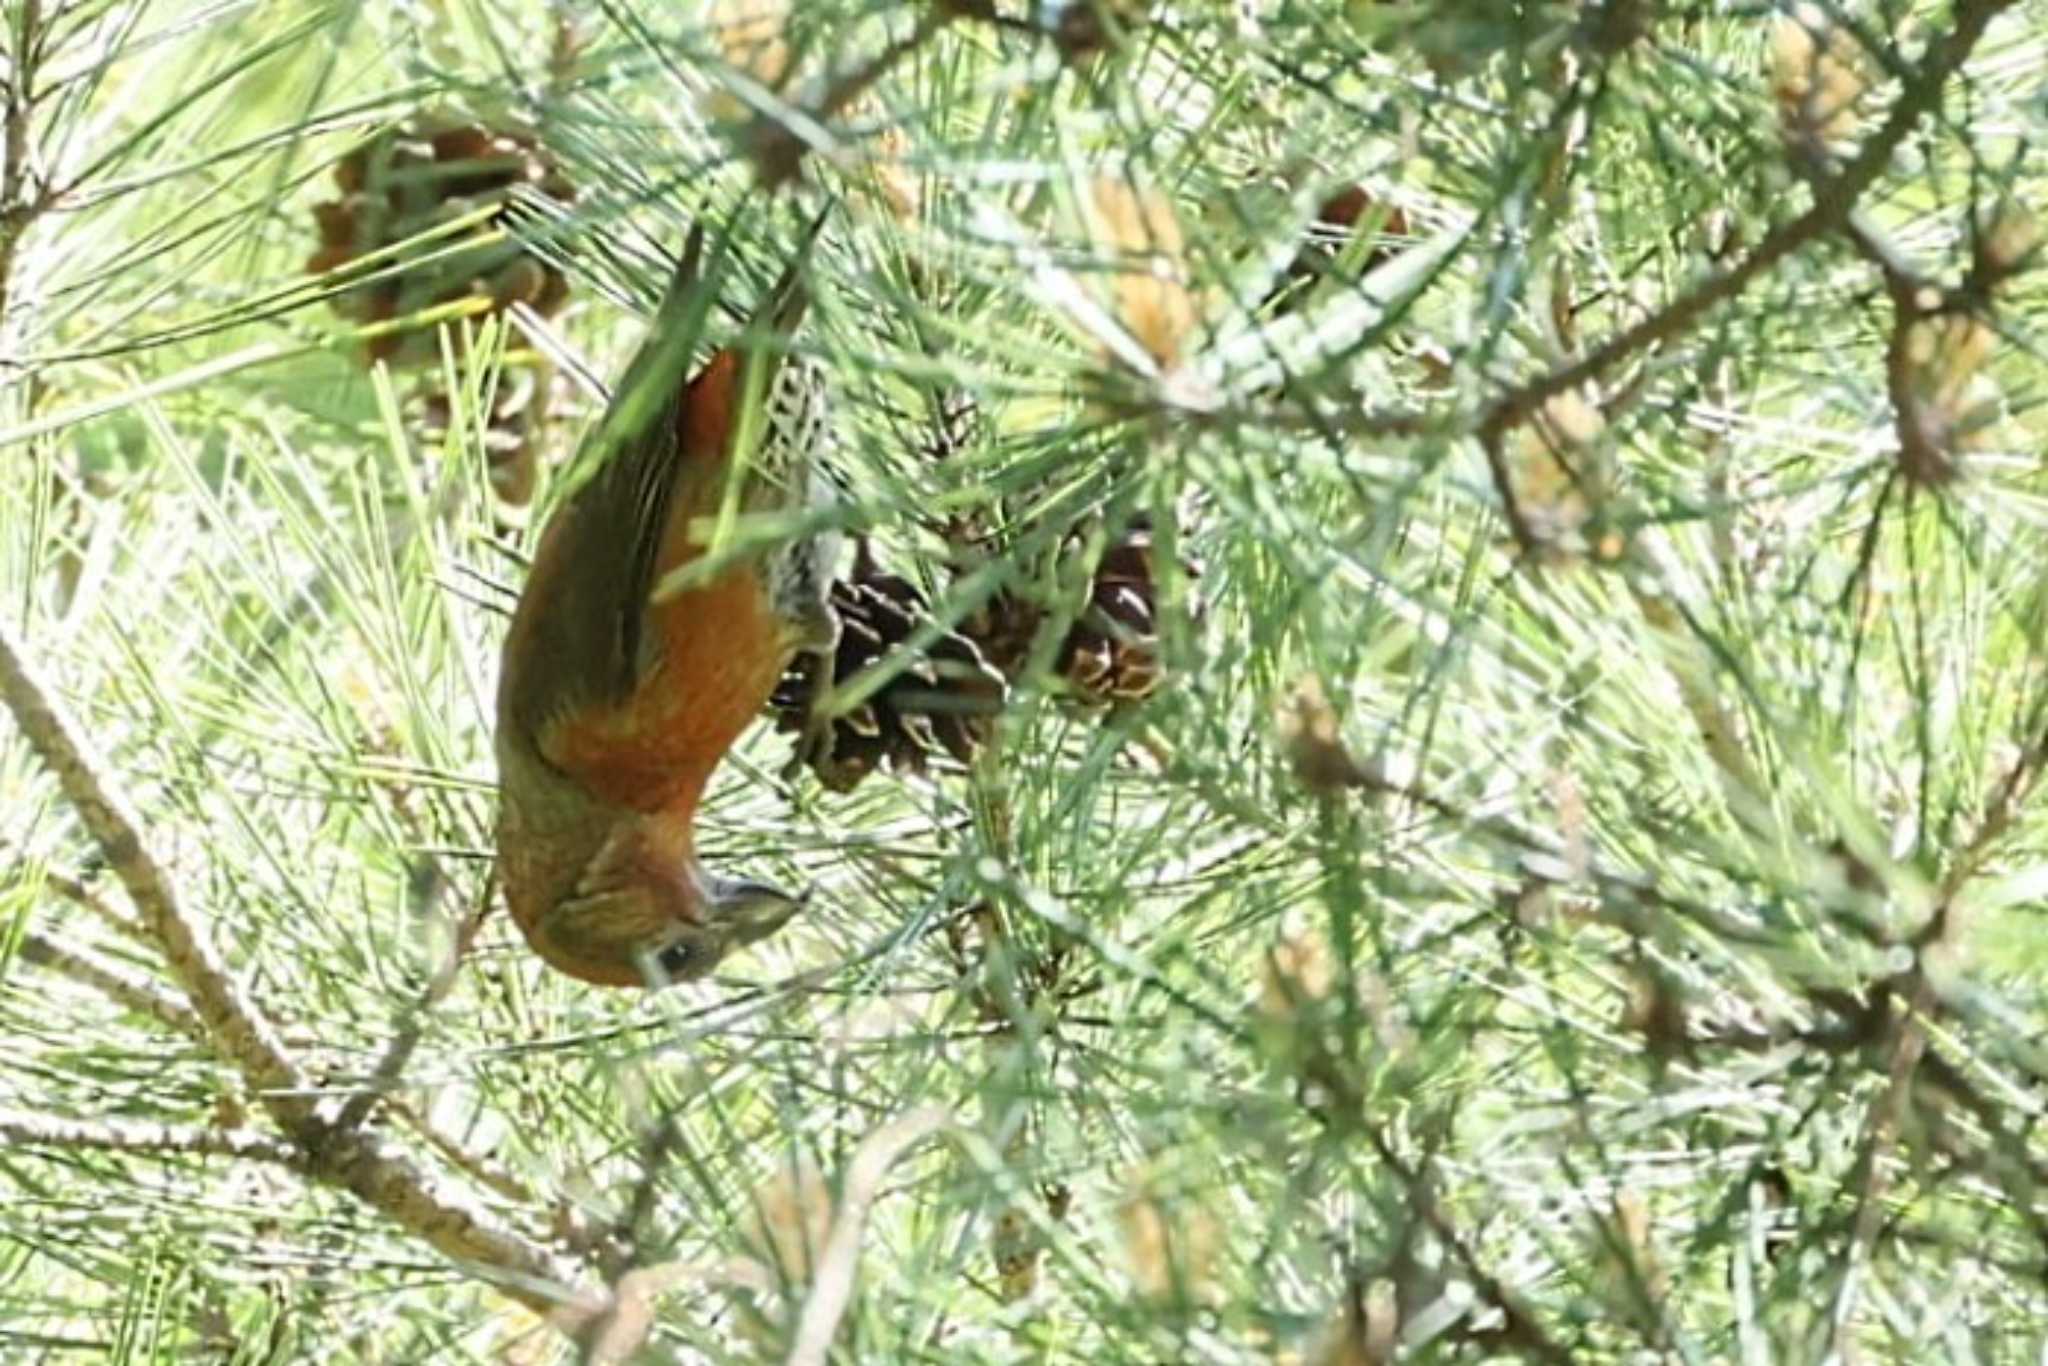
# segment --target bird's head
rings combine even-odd
[[[515,918],[533,950],[557,970],[592,984],[619,987],[659,987],[708,976],[731,953],[775,934],[810,901],[767,883],[721,877],[704,869],[694,851],[693,811],[686,806],[653,813],[628,812],[593,801],[582,790],[558,781],[540,785],[554,801],[535,801],[535,783],[507,784],[499,833],[504,887]]]
[[[731,953],[776,933],[807,905],[808,899],[766,884],[705,877],[705,895],[679,902],[672,887],[651,879],[634,879],[592,894],[568,897],[535,918],[526,929],[531,946],[556,969],[595,985],[656,988],[706,977]]]

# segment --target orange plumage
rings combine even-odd
[[[818,452],[826,433],[822,380],[808,363],[782,360],[763,347],[723,349],[686,385],[680,376],[708,303],[697,272],[702,238],[693,234],[677,279],[593,437],[595,470],[551,518],[505,641],[498,700],[499,856],[508,902],[531,947],[555,968],[587,981],[612,986],[654,985],[705,974],[730,950],[774,932],[802,903],[772,886],[717,877],[703,867],[695,849],[694,814],[713,772],[800,649],[829,649],[837,633],[825,596],[830,540],[812,536],[725,565],[708,578],[672,592],[659,586],[706,552],[702,530],[736,491],[739,512],[788,510],[816,500]],[[756,325],[786,336],[800,318],[805,303],[793,266],[756,314]],[[741,406],[753,392],[765,403],[756,449],[736,450]]]

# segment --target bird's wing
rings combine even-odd
[[[615,726],[629,725],[625,712],[658,656],[659,641],[649,622],[649,593],[676,556],[670,525],[677,497],[703,498],[726,465],[737,427],[759,426],[746,417],[771,387],[777,353],[759,345],[721,353],[694,382],[682,381],[708,316],[728,238],[717,242],[707,281],[702,230],[694,229],[646,339],[617,386],[606,412],[574,462],[588,477],[558,511],[543,537],[508,637],[507,658],[525,661],[501,678],[500,721],[524,732],[544,759],[566,772],[583,774]],[[803,312],[799,252],[746,329],[750,336],[792,330]],[[705,478],[701,492],[678,493],[694,475]]]
[[[674,520],[731,510],[750,475],[751,449],[759,440],[781,355],[765,338],[788,336],[800,322],[806,303],[799,270],[811,240],[808,236],[773,288],[761,298],[737,345],[721,350],[687,386],[679,381],[716,290],[697,281],[702,234],[693,230],[672,288],[659,309],[652,333],[622,379],[598,435],[603,444],[591,479],[576,495],[576,516],[587,544],[581,559],[587,580],[607,580],[600,604],[612,616],[606,697],[617,702],[627,699],[659,658],[659,639],[648,618],[658,578],[693,556],[692,540]],[[721,240],[711,267],[714,281],[725,253]]]
[[[679,472],[679,440],[687,370],[715,295],[703,277],[703,231],[694,227],[645,340],[616,387],[608,407],[573,462],[587,476],[554,515],[543,535],[508,634],[499,699],[500,725],[527,737],[551,763],[567,758],[550,738],[564,719],[610,708],[630,697],[643,666],[644,610]]]

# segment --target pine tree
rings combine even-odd
[[[2048,389],[2043,383],[2044,0],[1715,8],[1633,0],[1189,0],[686,0],[224,6],[184,0],[3,0],[0,15],[0,517],[0,1354],[36,1359],[1256,1362],[2039,1359],[2048,1346],[2042,878],[2048,859]],[[714,868],[812,889],[801,919],[700,982],[643,994],[582,987],[527,955],[493,881],[492,700],[500,639],[540,528],[693,223],[731,231],[719,340],[822,211],[801,346],[834,386],[838,498],[813,525],[845,534],[838,658],[788,683],[716,778],[698,836]]]

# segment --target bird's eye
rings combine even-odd
[[[698,956],[696,945],[684,939],[671,944],[660,951],[656,960],[659,966],[670,978],[679,979],[690,975],[691,966]]]

